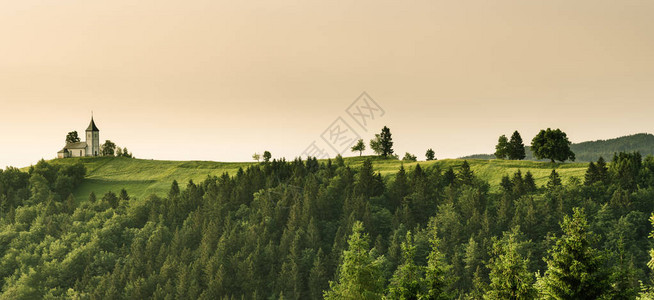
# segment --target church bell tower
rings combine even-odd
[[[99,130],[95,124],[92,115],[91,121],[86,131],[86,137],[87,149],[86,156],[97,156],[101,154],[100,151],[99,134]]]

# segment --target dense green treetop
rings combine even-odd
[[[575,161],[575,155],[570,148],[571,143],[568,139],[566,134],[559,129],[554,130],[547,128],[546,130],[542,130],[533,138],[531,148],[536,158],[541,159],[548,159],[552,162],[559,161],[563,162],[567,160]]]

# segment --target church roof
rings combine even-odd
[[[91,121],[87,129],[85,130],[88,131],[99,131],[99,130],[95,124],[93,118],[93,116],[91,120]]]
[[[63,148],[66,149],[84,149],[87,147],[87,143],[85,142],[78,142],[74,143],[69,143]]]

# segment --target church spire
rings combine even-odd
[[[99,131],[99,130],[95,124],[93,118],[93,114],[91,120],[91,121],[87,129],[85,130],[88,131]]]

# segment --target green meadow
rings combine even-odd
[[[76,158],[56,159],[49,162],[56,164],[73,164],[81,161],[87,168],[87,175],[85,180],[73,195],[79,200],[87,199],[91,191],[100,197],[108,191],[119,192],[122,188],[126,189],[131,196],[137,199],[142,199],[151,194],[156,194],[162,196],[166,194],[173,180],[177,180],[182,187],[190,180],[200,182],[208,176],[219,176],[226,172],[231,175],[235,174],[239,168],[246,168],[257,163],[251,162],[180,161],[173,161],[134,159],[119,157],[94,157],[90,158]],[[496,189],[504,175],[511,175],[520,170],[524,173],[530,170],[539,186],[546,184],[552,169],[556,169],[562,178],[564,183],[569,182],[572,177],[576,177],[582,180],[587,167],[587,163],[557,163],[526,161],[468,159],[471,168],[477,176],[491,184],[492,189]],[[412,169],[418,164],[424,168],[436,167],[444,171],[451,167],[456,171],[464,161],[460,159],[449,159],[430,161],[409,162],[370,156],[362,157],[348,157],[344,159],[346,164],[354,168],[360,166],[365,159],[372,159],[375,170],[379,172],[386,178],[392,178],[402,164],[407,169]]]

